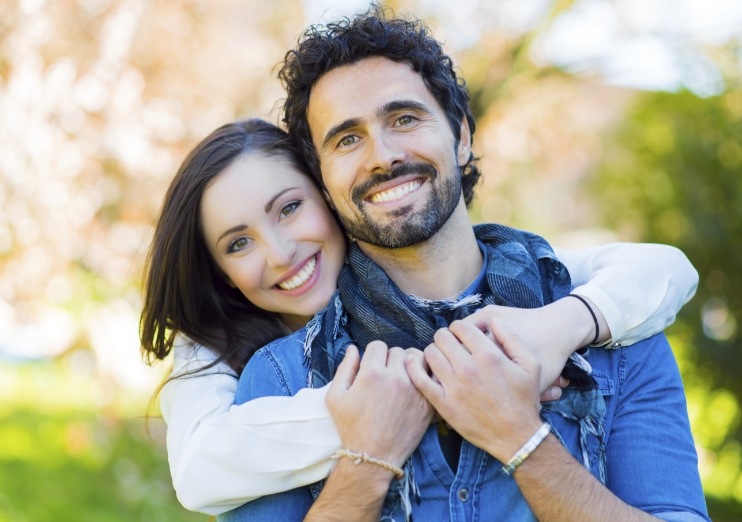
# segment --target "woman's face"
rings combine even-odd
[[[211,182],[203,194],[200,206],[200,216],[206,243],[211,254],[232,285],[239,289],[257,307],[280,314],[289,327],[297,329],[304,325],[311,316],[325,306],[335,290],[337,279],[345,258],[345,241],[342,232],[327,206],[321,193],[307,176],[282,157],[254,153],[240,156]]]

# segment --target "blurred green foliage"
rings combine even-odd
[[[605,224],[639,240],[674,244],[684,251],[699,272],[700,282],[696,296],[681,312],[672,331],[677,333],[674,344],[684,374],[695,438],[701,449],[701,468],[710,507],[717,511],[715,519],[742,519],[742,473],[742,433],[740,405],[742,401],[742,367],[740,327],[742,323],[742,167],[742,91],[731,90],[712,98],[700,98],[690,93],[647,93],[640,95],[615,134],[605,139],[605,155],[593,183]]]
[[[144,413],[144,408],[124,405],[117,401],[101,406],[101,393],[94,381],[56,362],[9,367],[0,370],[0,442],[0,522],[87,522],[163,521],[167,520],[204,521],[210,517],[184,511],[175,498],[163,445],[146,432],[146,420],[135,412]],[[152,418],[150,423],[155,433],[158,421]]]

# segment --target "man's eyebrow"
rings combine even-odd
[[[411,110],[429,113],[430,109],[425,104],[412,100],[396,100],[385,104],[377,110],[377,116],[380,117],[396,111]]]
[[[358,126],[362,120],[359,118],[354,118],[352,119],[348,119],[333,127],[326,133],[324,138],[322,142],[322,149],[326,148],[333,139],[338,135],[342,133],[351,128]]]

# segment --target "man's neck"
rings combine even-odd
[[[479,273],[483,262],[483,258],[475,237],[470,219],[462,202],[442,228],[432,237],[426,241],[409,247],[392,249],[374,246],[364,243],[359,243],[360,249],[384,270],[393,282],[405,293],[426,299],[440,299],[453,298],[468,287]]]

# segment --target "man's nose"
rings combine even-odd
[[[369,134],[367,138],[368,141],[366,149],[366,168],[368,172],[376,173],[389,172],[395,164],[404,162],[405,158],[405,153],[398,140],[389,132],[384,130],[380,130]]]

